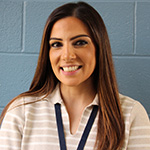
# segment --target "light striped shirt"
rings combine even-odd
[[[54,104],[59,103],[61,104],[61,107],[63,122],[65,137],[67,148],[69,150],[76,150],[89,117],[93,107],[93,105],[98,105],[98,96],[96,96],[92,103],[86,107],[83,113],[76,133],[73,136],[70,132],[69,121],[69,117],[66,108],[60,95],[59,88],[57,87],[52,94],[45,98],[42,98],[42,101],[34,102],[35,101],[39,99],[39,97],[24,97],[17,100],[12,104],[3,121],[1,126],[0,133],[0,150],[49,150],[47,149],[54,150],[60,150],[57,128],[55,113]],[[150,150],[150,122],[147,114],[145,110],[142,105],[138,102],[126,96],[120,95],[120,99],[125,121],[125,138],[124,145],[121,150]],[[97,131],[98,113],[97,115],[88,138],[84,150],[93,150],[96,138]],[[19,104],[29,103],[27,102],[33,102],[33,103],[16,107]]]

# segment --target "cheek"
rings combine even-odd
[[[55,66],[54,68],[55,64],[54,66],[55,62],[54,57],[52,52],[49,52],[49,59],[53,72],[55,72],[54,69],[55,71]]]
[[[56,53],[51,50],[49,53],[49,57],[51,65],[53,66],[55,62],[57,57],[56,58]]]
[[[53,72],[56,77],[56,66],[55,57],[53,52],[49,52],[49,59],[51,66]]]
[[[60,58],[59,60],[60,56],[60,55],[58,51],[53,51],[52,49],[49,53],[49,58],[52,69],[54,72],[58,69]]]
[[[95,50],[91,51],[89,53],[85,53],[83,57],[84,57],[84,59],[87,63],[92,65],[96,64],[96,57]]]
[[[89,52],[89,57],[88,55],[87,60],[91,68],[92,71],[93,69],[93,72],[96,66],[96,57],[95,50],[93,50],[90,54]]]

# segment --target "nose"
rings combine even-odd
[[[62,52],[62,57],[61,55],[62,59],[63,60],[69,62],[75,59],[76,59],[76,55],[72,47],[68,45],[66,45],[65,47],[64,45]]]

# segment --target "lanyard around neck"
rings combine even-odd
[[[63,123],[61,113],[61,106],[58,102],[56,105],[55,103],[55,110],[56,116],[57,126],[59,138],[60,150],[67,150],[66,145],[64,131],[63,127]],[[84,147],[90,131],[96,116],[98,110],[98,106],[94,105],[94,106],[88,121],[83,133],[77,149],[78,150],[83,150]]]

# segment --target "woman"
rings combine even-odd
[[[105,26],[102,19],[95,9],[83,2],[79,2],[77,3],[69,3],[57,8],[52,12],[47,21],[44,29],[40,52],[36,71],[30,87],[30,90],[20,95],[11,101],[4,110],[1,117],[0,144],[0,149],[11,150],[19,149],[24,150],[39,149],[66,150],[64,149],[72,150],[76,149],[81,150],[83,149],[88,150],[95,149],[99,150],[134,149],[141,149],[148,150],[150,147],[150,126],[149,119],[144,108],[136,101],[124,96],[119,95],[114,70],[109,40]]]

